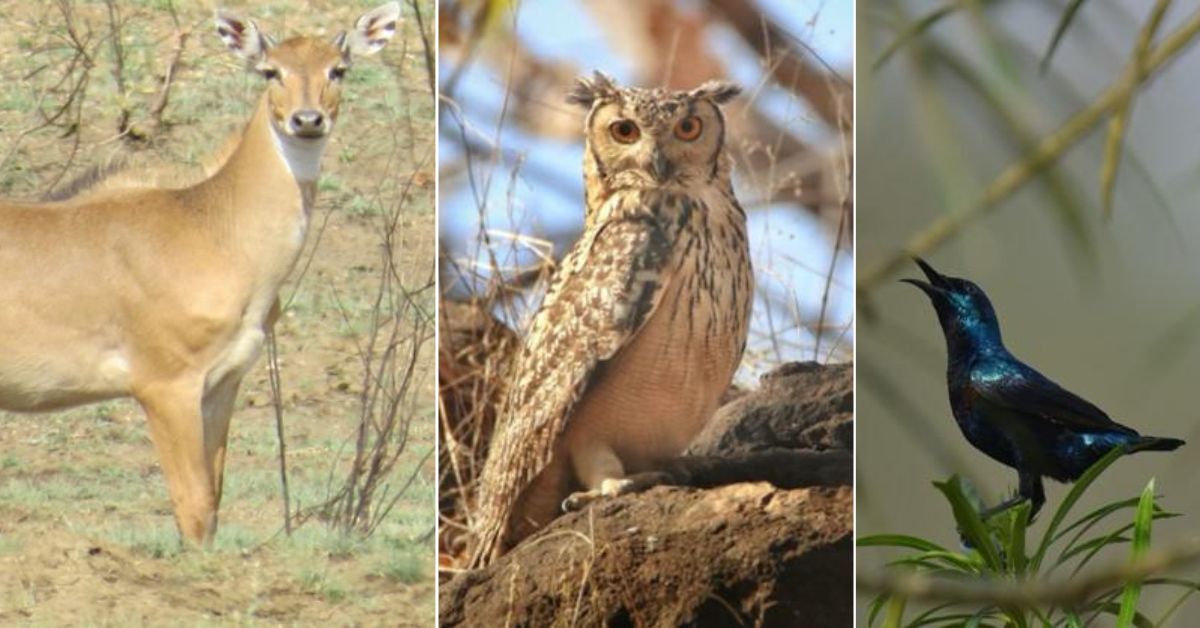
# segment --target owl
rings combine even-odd
[[[745,214],[734,195],[722,107],[741,91],[733,84],[711,81],[689,91],[626,88],[600,73],[578,81],[567,100],[586,109],[584,171],[586,189],[584,230],[555,273],[514,364],[512,380],[480,482],[470,565],[482,567],[561,514],[564,498],[619,494],[628,475],[653,470],[679,455],[713,415],[738,366],[746,345],[753,290]]]

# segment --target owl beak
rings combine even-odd
[[[659,148],[655,148],[652,154],[648,169],[658,183],[665,183],[674,175],[674,170],[671,163]]]

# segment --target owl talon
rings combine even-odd
[[[562,501],[561,508],[564,512],[572,512],[580,510],[592,503],[606,497],[613,497],[625,494],[632,485],[631,481],[625,478],[617,479],[610,478],[602,481],[599,488],[586,491],[574,492]]]
[[[600,491],[595,490],[583,491],[573,493],[564,499],[561,504],[561,508],[563,512],[573,512],[581,510],[589,504],[602,496]]]

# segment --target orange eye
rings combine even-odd
[[[630,120],[619,120],[612,123],[609,128],[611,134],[616,141],[625,144],[631,143],[639,139],[640,135],[640,130],[636,124]]]
[[[697,116],[690,116],[677,123],[674,129],[674,134],[678,139],[686,141],[692,141],[696,139],[700,136],[703,127],[701,119]]]

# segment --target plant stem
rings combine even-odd
[[[1121,103],[1127,100],[1133,92],[1150,79],[1200,34],[1200,11],[1197,11],[1180,27],[1165,38],[1160,45],[1147,55],[1144,71],[1134,83],[1121,77],[1089,105],[1066,121],[1058,130],[1047,136],[1023,159],[1008,166],[987,186],[973,204],[962,210],[942,216],[922,231],[911,238],[903,248],[882,262],[864,270],[858,277],[858,289],[860,296],[868,293],[901,268],[912,257],[926,255],[973,222],[995,209],[1049,164],[1057,159],[1097,125]]]

